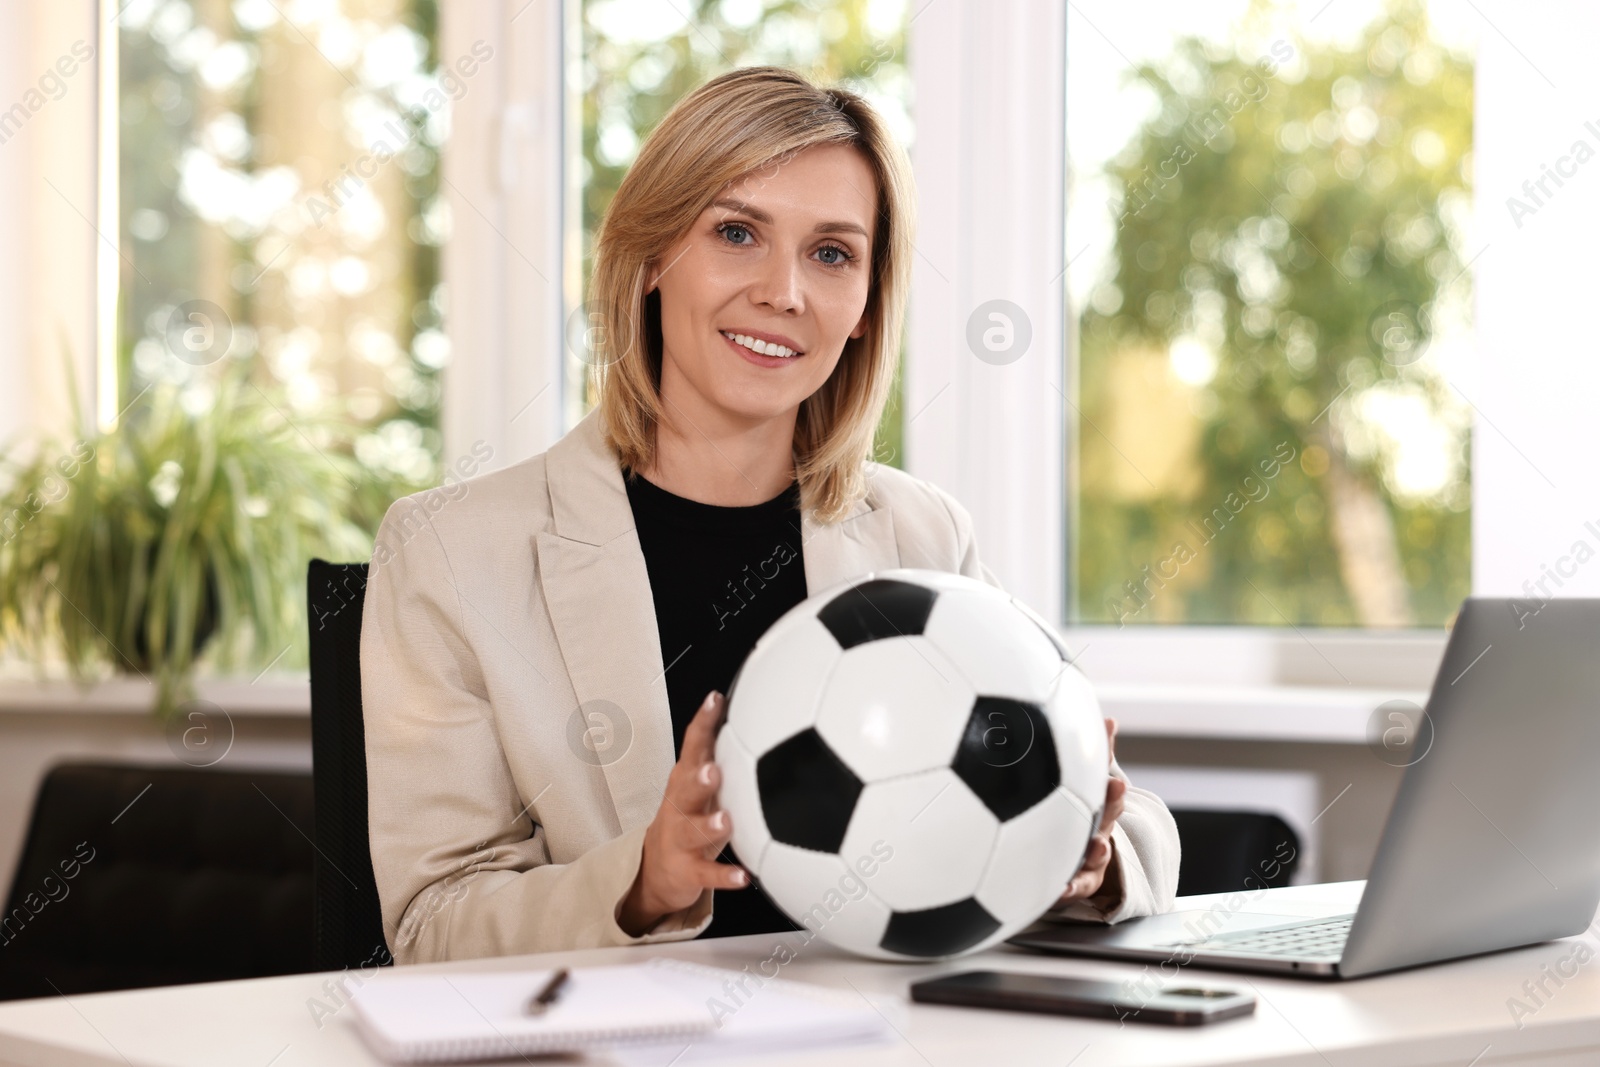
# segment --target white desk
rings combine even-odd
[[[776,1067],[819,1061],[834,1067],[954,1067],[958,1065],[1080,1067],[1235,1064],[1334,1067],[1535,1064],[1544,1067],[1600,1065],[1600,957],[1593,928],[1579,938],[1353,982],[1323,983],[1192,970],[1195,980],[1253,985],[1259,997],[1255,1015],[1198,1029],[905,1004],[902,1038],[891,1044],[762,1059]],[[328,996],[320,974],[0,1003],[0,1064],[34,1067],[346,1067],[374,1064],[343,1010],[319,1027],[308,1003]],[[1046,957],[1005,949],[937,965],[894,965],[851,959],[816,939],[782,969],[781,976],[857,992],[874,1006],[906,1001],[910,981],[941,972],[983,967],[1122,980],[1140,970],[1134,965]],[[500,969],[609,963],[661,954],[739,970],[768,958],[784,935],[759,935],[643,948],[589,950],[428,966],[428,970]],[[1546,979],[1551,995],[1519,1031],[1506,1004],[1530,980],[1576,953],[1588,961],[1559,988]],[[1293,901],[1354,903],[1362,882],[1292,889]],[[1194,897],[1181,906],[1208,906],[1215,898]]]

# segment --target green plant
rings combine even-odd
[[[155,384],[139,395],[109,432],[88,433],[68,447],[52,440],[24,461],[10,448],[0,464],[9,484],[0,498],[0,642],[22,648],[39,664],[47,647],[59,648],[76,680],[83,682],[105,667],[146,676],[156,686],[154,712],[166,720],[193,694],[193,677],[202,651],[216,667],[264,667],[284,659],[303,662],[306,642],[304,573],[309,558],[365,559],[372,549],[371,533],[349,516],[370,510],[371,476],[344,448],[354,427],[331,418],[293,414],[288,402],[261,391],[242,364],[219,375],[207,405],[206,387]]]

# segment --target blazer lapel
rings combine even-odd
[[[622,832],[647,824],[657,812],[674,758],[670,705],[649,578],[618,461],[605,439],[602,413],[595,408],[548,450],[546,467],[553,529],[534,535],[538,572],[557,640],[585,722],[602,725],[596,714],[610,721],[613,746],[597,754]],[[808,595],[867,572],[900,566],[891,510],[871,502],[870,494],[837,522],[826,526],[816,523],[810,510],[803,510],[801,535]]]
[[[817,594],[847,579],[858,577],[868,572],[898,567],[900,563],[891,510],[886,507],[872,505],[870,497],[857,501],[852,510],[834,524],[818,525],[811,510],[802,510],[803,557],[808,596]]]
[[[619,464],[603,438],[602,414],[595,408],[549,450],[546,465],[554,530],[536,534],[538,572],[553,626],[584,723],[600,728],[609,720],[611,746],[582,758],[599,760],[622,832],[647,824],[658,809],[674,756],[669,703],[649,582]]]

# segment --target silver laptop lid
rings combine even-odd
[[[1536,601],[1472,598],[1463,603],[1425,709],[1432,728],[1431,746],[1407,768],[1379,847],[1338,971],[1349,977],[1574,935],[1587,928],[1600,904],[1600,599]],[[1427,729],[1418,732],[1418,745],[1428,743]]]

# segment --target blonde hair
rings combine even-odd
[[[914,193],[909,163],[879,115],[863,98],[842,88],[822,88],[784,67],[759,66],[737,69],[710,80],[678,102],[644,142],[610,204],[597,233],[588,309],[593,321],[617,325],[596,335],[595,375],[607,438],[623,466],[636,471],[653,463],[663,408],[659,393],[662,350],[659,290],[645,294],[649,266],[677,242],[727,184],[817,145],[851,145],[862,151],[877,180],[877,226],[872,249],[866,332],[846,341],[840,360],[826,382],[800,404],[792,446],[803,505],[825,524],[841,518],[866,491],[864,465],[892,385],[911,269]]]

